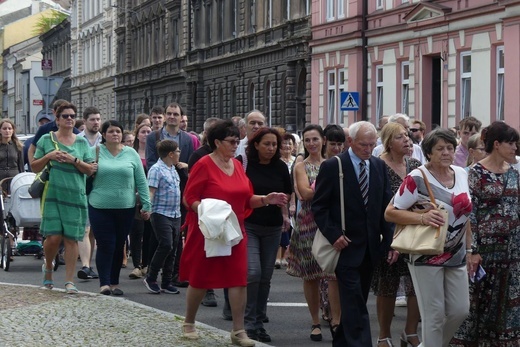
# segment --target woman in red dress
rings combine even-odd
[[[271,193],[267,195],[254,195],[250,181],[245,174],[241,163],[234,158],[235,152],[239,142],[239,129],[229,120],[223,120],[216,122],[207,132],[208,143],[214,152],[200,159],[192,169],[185,189],[184,202],[189,209],[187,220],[188,230],[185,247],[181,256],[180,271],[180,279],[189,282],[187,293],[187,305],[185,319],[183,326],[183,336],[190,339],[198,338],[194,324],[198,308],[208,288],[229,288],[229,297],[233,320],[233,329],[231,333],[231,340],[234,345],[243,346],[254,346],[255,341],[249,339],[244,329],[244,314],[246,302],[247,270],[247,235],[244,228],[244,220],[250,213],[251,209],[273,204],[278,205],[285,205],[288,201],[285,193]],[[242,231],[243,239],[236,245],[232,247],[231,256],[206,257],[204,246],[204,237],[198,226],[198,219],[197,212],[201,199],[210,198],[223,200],[230,204],[237,217]]]

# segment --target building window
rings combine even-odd
[[[226,28],[225,27],[224,22],[228,20],[225,10],[225,4],[224,0],[220,0],[219,4],[218,2],[219,8],[219,13],[220,13],[217,17],[218,33],[219,37],[218,38],[220,42],[223,42],[225,38],[227,38],[226,31],[225,33]]]
[[[401,92],[402,92],[401,99],[402,97],[401,104],[401,112],[408,115],[409,113],[409,62],[403,62],[401,68],[401,77],[402,85]]]
[[[255,97],[255,87],[253,83],[251,83],[249,89],[249,109],[251,110],[256,108]]]
[[[266,84],[265,95],[266,100],[265,101],[265,115],[268,120],[269,127],[273,126],[272,125],[272,90],[271,81],[268,80]]]
[[[377,67],[376,65],[376,117],[378,121],[383,115],[383,67],[382,65],[378,65]]]
[[[496,62],[497,70],[497,120],[504,120],[504,48],[505,47],[501,46],[497,48],[497,58]]]
[[[341,101],[341,96],[342,92],[346,91],[346,80],[345,76],[346,70],[341,68],[338,72],[338,94],[340,97],[338,97],[338,107],[340,118],[338,119],[337,120],[336,124],[343,125],[346,114],[346,111],[341,111],[341,104],[340,106]]]
[[[344,8],[344,0],[337,0],[337,14],[338,18],[342,18],[345,17]]]
[[[255,32],[256,28],[256,1],[254,0],[248,0],[250,1],[249,4],[248,14],[249,20],[249,31],[251,32]]]
[[[237,115],[236,102],[236,86],[233,85],[231,92],[231,100],[230,98],[231,106],[231,115],[232,117],[236,115]]]
[[[336,94],[336,71],[331,69],[328,73],[328,96],[327,100],[328,100],[327,124],[335,124],[336,122],[337,95]]]
[[[219,91],[219,101],[218,99],[219,105],[219,118],[223,119],[225,118],[224,115],[224,92],[222,88],[220,88]]]
[[[173,40],[173,56],[176,57],[178,56],[179,50],[179,30],[178,25],[179,21],[176,19],[174,20],[173,21],[173,36],[172,34]]]
[[[471,52],[461,53],[461,107],[461,117],[464,118],[471,116]]]
[[[206,113],[207,115],[211,115],[212,113],[212,93],[210,88],[207,89],[206,102]]]
[[[327,0],[326,3],[326,11],[327,21],[333,20],[335,19],[334,6],[334,1],[336,0]]]
[[[383,0],[376,0],[376,9],[383,9]]]
[[[286,19],[289,20],[291,19],[291,0],[285,0],[286,2]]]

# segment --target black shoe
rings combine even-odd
[[[210,291],[209,289],[206,293],[204,298],[201,303],[203,306],[212,307],[216,307],[217,305],[216,297],[215,296],[214,291]]]
[[[257,331],[258,341],[263,342],[271,342],[271,338],[269,334],[267,334],[266,330],[263,328],[258,328]]]
[[[93,279],[93,278],[90,272],[91,271],[89,267],[83,266],[82,269],[77,272],[77,277],[81,279],[87,280],[88,279]]]
[[[161,292],[161,290],[159,286],[156,281],[153,281],[147,277],[146,276],[143,280],[144,285],[145,285],[149,292],[153,293],[154,294],[160,294]]]
[[[184,288],[188,287],[189,283],[190,282],[184,281],[173,281],[172,283],[174,286]]]
[[[259,336],[258,338],[257,330],[251,329],[247,329],[246,332],[248,337],[253,340],[259,341]]]
[[[320,324],[315,324],[317,325],[312,325],[311,330],[310,339],[313,341],[322,341],[321,326]],[[320,333],[318,334],[312,334],[312,331],[316,330],[314,329],[319,329],[320,331]]]
[[[99,278],[98,274],[94,271],[92,267],[90,267],[89,270],[89,275],[90,275],[92,279],[97,279]]]
[[[222,314],[223,319],[227,321],[232,321],[232,315],[230,309],[227,309],[227,311],[224,307]]]
[[[166,284],[162,284],[161,287],[161,292],[162,292],[170,294],[179,294],[180,292],[177,287],[174,286],[170,283]]]
[[[267,316],[265,316],[262,320],[263,323],[269,323],[269,317]]]

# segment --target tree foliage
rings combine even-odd
[[[54,26],[59,24],[67,18],[68,18],[68,15],[62,12],[54,10],[51,10],[50,15],[45,15],[42,13],[37,21],[34,26],[33,33],[35,35],[40,35],[45,33],[54,27]]]

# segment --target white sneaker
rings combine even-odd
[[[287,267],[288,265],[288,263],[286,259],[282,259],[281,262],[281,266],[283,267]]]
[[[147,275],[147,271],[148,267],[145,267],[141,269],[142,276],[146,276]]]
[[[400,296],[396,298],[395,305],[397,307],[405,307],[407,306],[407,302],[406,297],[402,296]]]
[[[133,279],[137,279],[143,277],[142,270],[139,268],[134,268],[134,269],[129,275],[130,278]]]

